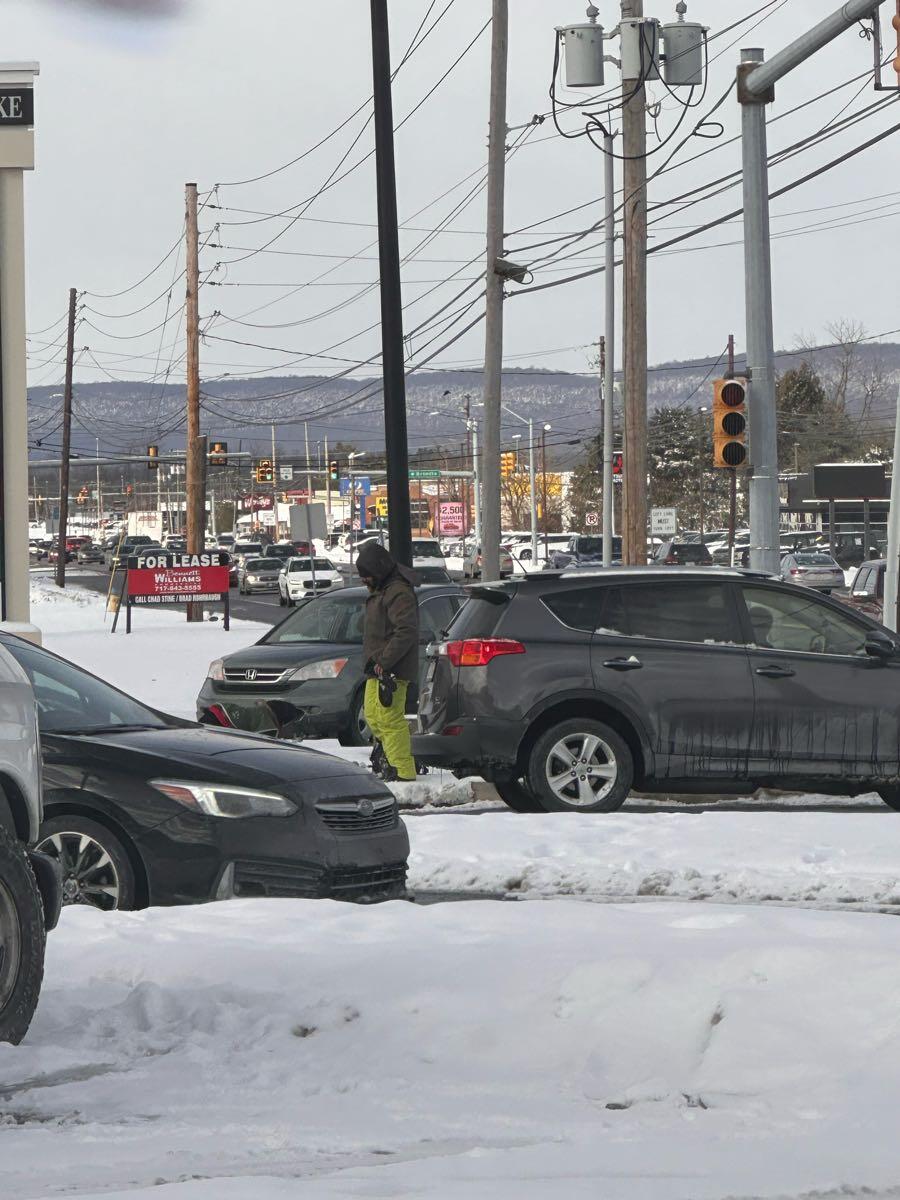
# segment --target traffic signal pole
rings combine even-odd
[[[841,7],[765,63],[763,49],[744,48],[738,70],[738,97],[742,112],[742,147],[747,353],[752,409],[750,428],[752,475],[750,481],[750,559],[752,568],[775,573],[779,565],[779,496],[773,326],[766,112],[764,107],[774,99],[774,84],[862,18],[874,14],[884,0],[847,0]]]
[[[393,127],[389,34],[387,0],[370,0],[371,13],[376,173],[379,245],[384,412],[388,501],[388,522],[391,552],[395,559],[408,566],[412,565],[405,370]]]

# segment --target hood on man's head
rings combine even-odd
[[[359,552],[356,562],[357,573],[364,578],[371,578],[380,584],[397,566],[396,561],[386,548],[378,542],[373,540],[365,544]]]
[[[415,571],[397,562],[385,547],[375,540],[366,543],[360,550],[356,562],[356,570],[360,577],[374,580],[378,586],[395,571],[414,587],[420,582]]]

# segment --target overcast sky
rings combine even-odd
[[[318,150],[264,180],[235,184],[277,168],[310,148],[366,101],[371,87],[369,4],[276,0],[4,0],[4,56],[41,61],[36,98],[37,169],[27,182],[28,300],[32,384],[52,384],[61,376],[59,342],[69,286],[88,292],[78,333],[78,378],[181,378],[182,258],[173,256],[142,285],[132,288],[179,241],[185,181],[195,180],[213,204],[201,214],[204,324],[203,376],[334,371],[379,351],[377,291],[357,295],[377,280],[374,174],[371,159],[304,208],[302,220],[249,219],[297,207],[318,192],[349,149],[344,171],[371,149],[368,107]],[[799,335],[827,341],[827,323],[848,316],[876,333],[899,327],[894,238],[900,216],[897,140],[891,139],[773,203],[773,231],[795,233],[773,242],[776,344],[792,346]],[[398,194],[404,252],[412,251],[434,227],[449,223],[404,269],[405,327],[414,330],[479,273],[485,212],[481,169],[485,161],[490,28],[397,135]],[[602,216],[603,155],[585,139],[562,140],[549,120],[526,135],[518,127],[547,110],[555,25],[584,19],[582,0],[511,0],[508,122],[520,146],[509,162],[505,229],[537,228],[507,239],[507,253],[524,264],[554,248],[521,249],[564,231],[581,230]],[[732,330],[744,345],[742,226],[736,221],[685,244],[683,252],[650,258],[650,362],[717,353]],[[583,371],[603,323],[603,276],[529,295],[519,287],[506,306],[506,362]],[[712,42],[708,92],[671,142],[648,160],[654,170],[727,89],[743,45],[762,45],[770,55],[835,6],[837,0],[780,0],[753,21]],[[457,0],[398,74],[394,92],[395,124],[408,114],[475,37],[490,15],[490,0]],[[651,206],[736,169],[740,143],[716,147],[739,131],[739,110],[733,93],[714,116],[725,128],[719,139],[691,138],[650,188]],[[851,31],[779,87],[769,120],[870,67],[871,46]],[[849,102],[849,113],[878,99],[862,80],[770,126],[770,149],[778,149],[822,128]],[[772,186],[780,187],[900,119],[894,106],[772,169]],[[683,211],[661,208],[653,237],[658,241],[740,205],[740,187]],[[712,36],[762,5],[764,0],[690,0],[689,17],[709,25]],[[426,0],[390,0],[394,65],[430,7]],[[595,235],[575,247],[578,257],[535,271],[536,284],[594,265],[602,250]],[[482,324],[434,361],[475,365],[483,356]],[[682,110],[659,84],[649,94],[663,105],[655,125],[664,139]],[[441,345],[435,326],[410,340],[413,361]],[[675,0],[646,1],[646,13],[671,21]],[[603,24],[614,26],[619,4],[598,0]],[[584,123],[575,109],[562,122],[574,131]],[[436,0],[426,29],[450,2]],[[703,150],[713,151],[692,164],[678,165]],[[475,286],[447,313],[479,294]],[[270,251],[252,254],[279,233]]]

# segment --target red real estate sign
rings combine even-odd
[[[201,554],[160,554],[129,558],[127,577],[127,598],[129,604],[154,605],[154,604],[220,601],[229,591],[229,567],[218,552]]]

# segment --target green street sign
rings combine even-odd
[[[435,469],[427,470],[409,470],[409,478],[412,480],[428,480],[440,478],[441,472]]]

